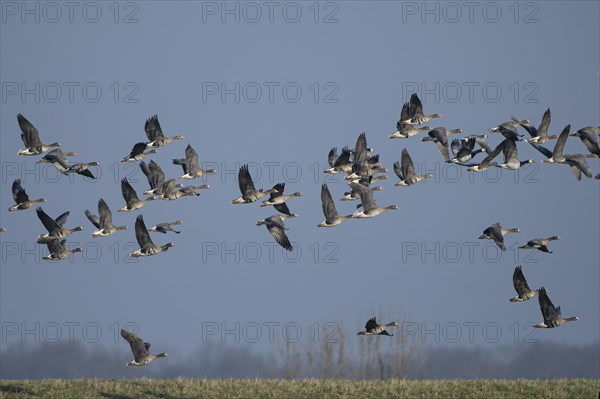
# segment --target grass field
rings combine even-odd
[[[164,399],[177,398],[344,398],[352,397],[359,398],[375,397],[382,398],[484,398],[488,399],[539,398],[549,399],[580,398],[598,398],[600,387],[600,380],[434,380],[414,381],[398,380],[376,381],[320,380],[288,381],[284,380],[211,380],[194,379],[150,380],[139,379],[137,380],[52,380],[20,381],[4,380],[0,381],[0,398],[100,398],[160,398]]]

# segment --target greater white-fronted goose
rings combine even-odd
[[[232,200],[232,204],[245,204],[254,202],[273,192],[273,189],[271,189],[264,191],[256,189],[248,168],[248,165],[241,166],[238,174],[238,178],[239,188],[241,192],[242,196],[238,199]]]
[[[143,161],[140,162],[140,168],[146,177],[150,186],[150,190],[144,191],[143,194],[148,195],[162,195],[163,193],[162,189],[163,189],[162,185],[165,181],[165,174],[157,163],[153,159],[147,164]],[[184,186],[181,184],[176,184],[174,188],[180,188]]]
[[[155,195],[154,199],[161,200],[175,200],[182,197],[187,196],[200,196],[200,194],[196,192],[203,189],[208,189],[211,187],[206,184],[199,186],[188,186],[177,188],[178,185],[175,183],[175,179],[168,179],[162,183],[161,189],[162,195],[156,196]]]
[[[288,251],[293,251],[293,247],[290,242],[285,232],[287,229],[283,221],[289,218],[295,217],[297,215],[294,214],[290,215],[273,215],[265,219],[257,221],[256,226],[265,225],[267,229],[276,242],[281,246]]]
[[[155,149],[150,149],[149,151],[145,152],[147,148],[148,142],[140,142],[135,144],[132,149],[129,155],[124,157],[120,162],[140,161],[149,155],[159,152]]]
[[[71,250],[65,248],[67,240],[63,239],[53,238],[46,242],[50,254],[42,258],[45,260],[54,260],[56,261],[65,259],[72,255],[72,254],[81,252],[84,250],[81,248],[75,248]]]
[[[91,166],[100,166],[99,162],[81,163],[70,164],[65,156],[75,156],[76,154],[71,152],[67,153],[63,153],[61,149],[57,148],[49,152],[43,157],[36,162],[39,163],[49,163],[62,173],[66,175],[71,173],[75,173],[92,179],[96,178],[89,169]]]
[[[150,197],[144,200],[139,199],[136,192],[128,181],[126,177],[121,180],[121,189],[122,195],[126,203],[127,204],[118,211],[121,212],[127,212],[135,210],[140,208],[156,198]]]
[[[323,184],[321,190],[321,196],[322,208],[325,219],[322,223],[318,224],[317,227],[330,227],[338,225],[347,220],[352,218],[352,214],[344,216],[339,215],[337,211],[333,200],[329,190],[327,184]]]
[[[530,160],[520,161],[518,159],[518,155],[516,143],[515,141],[506,138],[503,142],[503,150],[504,162],[495,165],[496,167],[513,170],[516,170],[520,168],[524,165],[534,162],[533,160],[529,159]]]
[[[514,288],[518,295],[512,298],[510,298],[510,302],[522,302],[526,301],[539,294],[539,290],[531,290],[528,285],[526,280],[523,274],[521,266],[517,266],[514,271],[513,276],[513,284]]]
[[[590,153],[596,156],[596,157],[600,157],[600,148],[598,142],[598,136],[594,133],[600,129],[600,127],[594,127],[588,126],[570,134],[570,136],[579,137]]]
[[[200,177],[206,174],[213,174],[217,172],[213,169],[204,170],[200,168],[197,153],[189,143],[185,151],[186,159],[173,159],[173,163],[182,166],[184,173],[185,174],[179,178],[184,179],[192,179]]]
[[[551,121],[551,113],[549,107],[543,115],[540,125],[537,129],[527,121],[524,123],[521,121],[519,121],[515,118],[512,119],[517,122],[530,134],[531,138],[525,141],[529,143],[535,143],[542,144],[549,140],[558,138],[556,135],[548,135],[547,131]]]
[[[344,147],[340,155],[337,154],[337,148],[333,147],[330,151],[328,155],[328,161],[330,168],[324,170],[324,173],[334,174],[339,173],[349,173],[352,169],[353,163],[351,160],[352,151],[348,147]]]
[[[500,223],[495,223],[483,231],[483,234],[478,237],[480,239],[489,239],[494,240],[495,244],[503,251],[506,251],[506,246],[505,248],[503,236],[511,232],[519,232],[521,231],[517,228],[506,229],[501,227]]]
[[[546,238],[537,238],[529,241],[525,244],[519,247],[521,249],[536,249],[542,251],[540,252],[553,253],[546,247],[550,241],[558,240],[560,239],[559,235]]]
[[[161,358],[168,357],[168,353],[160,353],[156,355],[151,355],[148,351],[151,345],[150,343],[145,342],[142,338],[135,334],[131,332],[121,329],[120,334],[129,344],[135,360],[126,363],[126,366],[144,366],[148,364],[157,358]]]
[[[357,211],[351,216],[354,218],[368,218],[377,216],[384,212],[388,210],[393,210],[398,209],[398,206],[392,205],[385,207],[379,207],[376,203],[373,196],[373,191],[369,188],[357,183],[350,183],[351,188],[359,194],[361,202],[363,209],[362,211]]]
[[[563,154],[563,150],[570,133],[570,125],[567,125],[560,134],[553,150],[549,157],[542,161],[546,163],[559,163],[568,164],[576,178],[579,182],[581,179],[581,173],[585,174],[589,178],[593,177],[591,170],[585,158],[597,157],[595,154],[589,154],[585,155],[579,154],[573,154],[569,155]],[[548,156],[550,151],[540,146],[536,149]]]
[[[536,328],[552,328],[557,327],[566,323],[570,321],[576,321],[581,319],[576,316],[565,318],[562,317],[560,306],[556,307],[553,304],[547,294],[547,290],[543,286],[539,290],[539,304],[544,321],[533,326]]]
[[[62,145],[58,142],[47,145],[42,143],[38,131],[22,114],[18,114],[17,117],[18,122],[21,132],[21,137],[26,149],[18,150],[18,155],[27,156],[39,155],[54,147],[58,147]]]
[[[8,210],[12,212],[13,211],[25,210],[30,208],[34,205],[40,203],[46,202],[46,199],[42,198],[34,200],[30,200],[24,188],[22,187],[20,179],[16,179],[12,185],[12,192],[15,205],[11,206]]]
[[[380,176],[369,176],[361,179],[356,182],[354,182],[370,188],[373,191],[381,191],[383,187],[379,186],[375,186],[371,187],[370,184],[380,180],[388,179],[386,175],[382,175]],[[345,192],[343,198],[342,196],[341,201],[345,201],[356,200],[360,199],[359,195],[354,189],[349,192]]]
[[[451,144],[451,150],[455,157],[446,162],[462,164],[471,160],[474,156],[483,151],[482,147],[476,150],[474,149],[476,142],[476,138],[472,138],[465,141],[454,139]]]
[[[181,231],[177,231],[172,228],[177,225],[180,225],[184,222],[177,220],[179,221],[171,222],[160,223],[147,230],[150,232],[158,232],[164,234],[165,234],[170,231],[180,235]]]
[[[510,129],[514,129],[521,125],[530,123],[529,122],[529,120],[518,120],[515,118],[508,121],[504,122],[488,130],[492,133],[497,132],[499,132],[502,127]]]
[[[398,322],[392,322],[382,325],[378,324],[375,317],[371,317],[365,325],[365,331],[361,331],[356,334],[359,335],[381,335],[394,336],[385,330],[388,327],[398,326]]]
[[[88,219],[97,229],[92,233],[92,237],[96,238],[97,237],[109,236],[116,232],[116,231],[127,230],[127,226],[114,226],[112,222],[112,213],[106,202],[101,198],[98,202],[98,210],[99,216],[92,214],[89,210],[85,210],[85,214]]]
[[[400,180],[395,186],[406,186],[413,185],[425,179],[430,178],[434,175],[430,174],[416,176],[414,165],[412,160],[406,148],[402,150],[401,157],[401,162],[394,162],[394,171],[397,176]]]
[[[409,138],[414,136],[420,133],[431,130],[430,126],[424,126],[420,128],[416,127],[412,124],[404,122],[410,120],[415,113],[415,110],[409,102],[403,104],[400,118],[397,122],[396,127],[396,132],[389,135],[389,139],[402,138]]]
[[[493,166],[497,166],[499,164],[496,162],[491,162],[504,150],[505,142],[509,139],[505,139],[492,151],[488,152],[486,157],[482,161],[480,164],[464,164],[467,166],[467,170],[474,172],[479,172],[484,171],[488,169]]]
[[[48,232],[47,234],[42,234],[38,236],[37,243],[42,244],[47,243],[54,239],[62,239],[75,232],[84,230],[81,226],[70,229],[64,228],[64,225],[69,215],[68,211],[59,216],[56,220],[46,214],[41,207],[37,207],[36,212],[38,217]]]
[[[437,113],[429,115],[424,115],[423,111],[423,107],[421,102],[417,94],[413,93],[411,96],[409,103],[409,118],[402,120],[401,119],[401,123],[411,125],[421,125],[433,119],[442,117],[442,115]]]
[[[272,189],[270,194],[270,198],[262,202],[260,206],[262,207],[266,206],[273,205],[275,209],[282,213],[288,215],[292,215],[287,206],[286,201],[292,198],[302,196],[301,192],[296,192],[292,194],[284,195],[285,183],[277,183]]]
[[[161,246],[154,244],[145,225],[143,218],[143,215],[137,215],[135,223],[135,232],[137,241],[141,249],[135,251],[130,254],[131,257],[142,257],[155,255],[161,252],[167,251],[171,247],[176,245],[173,243],[168,243]]]
[[[158,148],[163,146],[171,142],[176,140],[180,140],[184,139],[184,136],[178,135],[171,137],[165,137],[160,126],[157,115],[154,115],[146,120],[144,129],[147,137],[149,141],[146,146],[149,148]]]

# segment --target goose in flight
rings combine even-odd
[[[175,200],[182,197],[187,196],[200,196],[200,194],[196,192],[202,189],[207,189],[211,187],[207,184],[200,186],[190,186],[182,187],[178,189],[175,183],[175,179],[169,179],[162,183],[161,192],[162,190],[162,195],[156,196],[152,199],[159,200]]]
[[[150,154],[154,154],[158,152],[157,150],[153,148],[146,152],[145,151],[147,148],[148,142],[140,142],[135,144],[132,149],[129,155],[126,156],[120,161],[124,163],[132,161],[141,161]]]
[[[393,210],[398,209],[398,206],[392,205],[385,207],[379,207],[376,203],[373,197],[373,190],[360,184],[356,183],[351,183],[350,187],[359,194],[363,210],[364,211],[357,211],[351,216],[354,218],[368,218],[377,216],[388,210]]]
[[[284,222],[287,219],[296,216],[294,214],[290,215],[273,215],[265,219],[257,221],[256,226],[265,225],[267,229],[276,242],[281,246],[288,251],[293,251],[293,247],[290,242],[285,232],[286,228]]]
[[[357,181],[354,181],[354,183],[357,183],[369,188],[373,191],[381,191],[383,187],[379,186],[375,186],[371,187],[370,184],[380,180],[386,180],[388,176],[383,175],[379,176],[370,176],[362,178]],[[351,191],[344,193],[344,197],[341,198],[341,201],[346,201],[357,200],[360,198],[359,194],[355,190],[351,189]]]
[[[292,214],[287,206],[286,201],[292,198],[302,196],[301,192],[296,192],[292,194],[284,195],[285,183],[277,183],[272,189],[269,199],[262,202],[260,206],[262,207],[266,206],[273,205],[275,209],[282,213],[288,215]]]
[[[160,223],[147,230],[150,232],[157,232],[165,234],[170,231],[180,235],[181,231],[177,231],[172,228],[177,225],[180,225],[184,222],[177,220],[179,221],[171,222]]]
[[[513,284],[514,288],[518,295],[512,298],[510,298],[510,302],[522,302],[526,301],[539,294],[539,290],[531,290],[528,285],[523,273],[521,266],[517,266],[514,271],[513,276]]]
[[[371,317],[365,325],[365,331],[361,331],[356,334],[359,335],[383,335],[392,336],[394,335],[385,330],[387,327],[398,326],[398,322],[392,322],[382,325],[378,324],[375,317]]]
[[[515,118],[514,118],[509,121],[504,122],[488,130],[491,133],[497,132],[501,130],[501,128],[514,129],[521,125],[528,124],[530,123],[529,120],[520,120],[520,121]]]
[[[590,153],[596,156],[596,157],[600,157],[600,149],[597,135],[594,133],[600,129],[600,127],[593,127],[589,126],[578,130],[578,131],[569,134],[570,136],[579,137]]]
[[[98,202],[98,210],[99,216],[92,214],[89,210],[85,210],[85,214],[88,219],[97,229],[92,234],[92,238],[101,237],[111,235],[117,231],[127,230],[127,226],[114,226],[112,222],[112,213],[106,202],[101,198]]]
[[[480,239],[489,239],[494,240],[495,244],[503,251],[506,251],[506,246],[505,248],[503,236],[511,232],[519,232],[521,231],[517,228],[506,229],[501,227],[500,223],[495,223],[483,231],[483,234],[478,237]]]
[[[162,147],[167,144],[171,142],[177,140],[181,140],[185,137],[181,135],[177,135],[173,137],[165,137],[160,126],[157,115],[154,115],[146,120],[144,128],[147,137],[149,141],[146,145],[147,148],[157,148]]]
[[[25,210],[30,208],[36,204],[46,202],[46,199],[42,198],[34,200],[30,200],[24,188],[22,187],[20,179],[16,179],[12,185],[12,192],[15,205],[11,206],[8,210],[12,212],[13,211]]]
[[[576,316],[565,318],[562,317],[560,306],[556,307],[553,304],[547,294],[547,290],[543,287],[539,289],[539,294],[538,298],[541,311],[543,318],[543,322],[534,325],[535,328],[552,328],[557,327],[566,323],[570,321],[576,321],[581,319]]]
[[[121,329],[120,334],[129,344],[135,360],[126,363],[126,366],[144,366],[158,358],[168,357],[168,353],[160,353],[156,355],[151,355],[148,351],[151,345],[150,343],[145,342],[142,338],[135,334],[131,332]]]
[[[471,138],[464,141],[458,139],[454,139],[451,144],[451,148],[454,158],[450,159],[448,162],[459,164],[463,164],[471,160],[474,156],[483,151],[483,147],[476,150],[474,149],[476,142],[476,138]]]
[[[537,238],[529,241],[525,244],[518,247],[521,249],[536,249],[542,252],[550,253],[554,252],[549,250],[547,246],[550,241],[558,240],[560,239],[559,235],[546,238]]]
[[[433,129],[429,131],[427,135],[421,139],[422,142],[431,141],[435,143],[438,149],[444,158],[445,161],[449,161],[448,135],[452,133],[463,133],[462,129],[458,129],[448,130],[442,127],[438,127]]]
[[[471,135],[460,139],[462,142],[467,141],[471,139],[475,139],[475,143],[480,146],[480,149],[481,147],[484,153],[485,151],[488,155],[492,150],[487,140],[487,136],[488,135],[485,134],[481,135]]]
[[[498,166],[498,162],[491,162],[505,149],[505,142],[509,139],[505,139],[492,151],[488,152],[486,158],[483,159],[481,163],[477,164],[465,164],[468,171],[477,172],[485,171],[486,170],[493,166]]]
[[[18,122],[21,132],[21,138],[25,146],[25,149],[20,149],[17,154],[23,156],[28,156],[39,155],[51,149],[52,148],[62,146],[58,142],[47,145],[42,143],[38,131],[22,114],[18,114],[17,117]]]
[[[323,173],[335,174],[340,173],[348,173],[352,171],[353,162],[351,161],[352,151],[348,147],[344,147],[339,155],[337,153],[337,147],[333,147],[330,151],[328,155],[328,163],[331,168],[325,169]]]
[[[412,160],[406,148],[402,150],[401,157],[401,162],[394,162],[394,171],[397,176],[400,180],[395,186],[406,186],[413,185],[428,178],[434,177],[432,174],[419,175],[419,176],[416,175],[414,165]]]
[[[38,244],[43,244],[56,239],[61,239],[66,237],[75,232],[84,230],[80,225],[71,229],[67,229],[63,227],[69,215],[68,211],[59,216],[57,219],[53,219],[45,213],[41,207],[37,207],[36,212],[38,217],[49,233],[39,235],[37,241]]]
[[[67,153],[63,153],[61,149],[57,148],[49,152],[43,157],[36,162],[39,163],[47,163],[51,164],[62,173],[66,175],[71,173],[75,173],[92,179],[96,179],[92,172],[88,169],[93,166],[100,166],[99,162],[79,163],[70,164],[65,156],[75,156],[76,154],[71,152]]]
[[[206,174],[213,174],[217,172],[213,169],[205,170],[199,167],[198,155],[191,145],[189,143],[185,151],[186,159],[173,159],[173,164],[181,165],[185,174],[180,177],[180,179],[192,179],[200,177]]]
[[[338,225],[347,220],[353,217],[350,215],[343,216],[339,215],[337,211],[333,200],[329,190],[327,184],[323,184],[321,188],[321,196],[322,208],[325,219],[322,223],[318,224],[317,227],[330,227]]]
[[[48,248],[50,253],[49,255],[43,257],[42,259],[47,260],[54,260],[56,261],[65,259],[75,253],[83,252],[83,248],[75,248],[71,250],[65,248],[67,240],[63,239],[53,238],[46,242]]]
[[[238,175],[239,188],[241,192],[242,196],[238,199],[232,200],[232,204],[245,204],[254,202],[273,192],[275,190],[271,189],[264,191],[260,190],[256,190],[254,183],[251,176],[247,164],[240,167]]]
[[[155,255],[161,252],[167,251],[171,247],[176,245],[173,243],[168,243],[161,246],[154,244],[145,225],[143,218],[143,215],[138,215],[135,222],[135,232],[137,241],[141,249],[135,251],[130,254],[131,257],[142,257]]]
[[[520,127],[521,126],[530,134],[531,138],[525,141],[531,144],[532,143],[542,144],[549,140],[558,138],[556,135],[548,135],[547,131],[551,121],[551,113],[549,107],[543,115],[540,125],[537,129],[527,121],[519,121],[513,117],[514,122],[519,122]]]
[[[413,93],[409,101],[408,114],[409,118],[400,121],[401,123],[409,125],[421,125],[433,119],[442,117],[442,115],[437,113],[429,115],[424,115],[423,111],[423,107],[421,102],[417,94]]]
[[[140,162],[140,168],[146,177],[150,186],[150,190],[144,191],[143,194],[146,195],[163,195],[163,189],[162,185],[165,181],[165,174],[157,163],[153,159],[147,164],[143,161]],[[180,188],[184,186],[181,184],[176,184],[175,187]]]
[[[518,155],[516,143],[515,141],[506,138],[503,142],[503,149],[504,163],[500,163],[495,165],[496,167],[513,170],[516,170],[529,163],[533,163],[534,161],[530,159],[529,160],[521,161],[518,160]]]
[[[148,197],[147,199],[141,200],[138,197],[136,192],[128,181],[126,177],[121,180],[121,189],[122,195],[126,203],[127,204],[118,211],[121,212],[127,212],[135,210],[141,208],[149,202],[155,199],[154,197]]]

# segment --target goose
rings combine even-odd
[[[21,185],[21,179],[16,179],[12,185],[12,192],[15,205],[10,207],[8,210],[12,212],[13,211],[25,210],[30,208],[36,204],[46,202],[46,199],[42,198],[34,200],[30,200],[25,190]]]
[[[570,321],[576,321],[581,319],[576,316],[565,318],[562,317],[560,306],[556,307],[553,304],[547,294],[547,290],[543,287],[539,288],[539,294],[538,299],[544,321],[533,326],[536,328],[552,328],[557,327],[566,323]]]
[[[91,166],[100,166],[99,162],[81,163],[75,163],[70,165],[66,157],[67,156],[75,156],[76,154],[72,152],[67,153],[63,153],[61,149],[57,148],[49,152],[35,163],[48,163],[53,165],[58,170],[65,175],[72,173],[79,174],[92,179],[96,178],[89,169]]]
[[[394,162],[394,171],[400,180],[395,186],[406,186],[413,185],[417,183],[433,176],[432,174],[428,174],[416,176],[413,162],[406,148],[401,152],[401,162]]]
[[[296,197],[302,196],[301,192],[296,192],[292,194],[286,195],[283,194],[285,187],[285,183],[278,183],[272,188],[269,199],[262,202],[260,206],[262,207],[266,206],[273,205],[276,210],[287,215],[291,215],[291,214],[285,202],[290,199]]]
[[[551,121],[551,113],[549,107],[543,115],[540,125],[537,129],[532,125],[528,122],[522,123],[513,117],[514,122],[519,122],[520,127],[521,126],[530,134],[531,138],[525,141],[529,143],[535,143],[542,144],[549,140],[558,138],[556,135],[548,135],[547,131]]]
[[[168,357],[168,353],[160,353],[156,355],[151,355],[148,351],[151,345],[150,343],[145,342],[142,338],[135,334],[131,332],[121,329],[120,334],[129,344],[135,360],[126,363],[126,366],[144,366],[156,359],[161,358]]]
[[[520,120],[520,121],[515,118],[514,118],[509,121],[504,122],[490,129],[489,130],[490,133],[498,132],[502,127],[510,129],[513,129],[521,125],[528,124],[530,123],[529,120]]]
[[[509,139],[515,141],[521,141],[523,140],[519,137],[523,137],[523,136],[517,133],[516,128],[512,127],[499,126],[499,132],[507,139]]]
[[[158,148],[163,146],[171,142],[177,140],[181,140],[185,137],[181,135],[177,135],[173,137],[165,137],[160,126],[157,115],[154,115],[146,120],[144,129],[147,137],[149,141],[146,145],[147,148]]]
[[[158,232],[164,234],[165,234],[170,231],[180,235],[181,231],[177,231],[173,229],[173,226],[180,225],[184,222],[178,220],[174,222],[170,222],[160,223],[147,230],[150,232]]]
[[[521,266],[517,266],[514,271],[513,276],[513,284],[514,288],[518,295],[514,297],[509,300],[511,302],[523,302],[528,300],[539,294],[539,290],[531,290],[528,285],[526,280],[523,274]]]
[[[466,141],[472,138],[475,139],[475,143],[480,146],[483,150],[483,152],[485,152],[489,154],[492,150],[487,140],[487,135],[483,134],[485,135],[472,135],[462,138],[461,137],[461,141]]]
[[[487,156],[482,161],[480,164],[465,164],[468,171],[477,172],[485,171],[486,170],[493,166],[497,166],[499,164],[496,162],[491,162],[504,150],[505,142],[509,139],[505,139],[492,151],[488,152]]]
[[[600,180],[600,173],[599,173],[593,177],[596,178],[594,179]]]
[[[160,191],[162,191],[162,195],[152,197],[156,200],[175,200],[182,197],[187,196],[198,196],[201,195],[195,191],[203,189],[207,189],[211,187],[207,184],[200,186],[192,186],[182,187],[178,189],[175,183],[175,179],[169,179],[162,183]]]
[[[140,162],[140,168],[146,177],[150,186],[150,190],[144,191],[143,194],[146,195],[163,195],[163,189],[162,185],[165,180],[165,174],[157,163],[153,159],[147,164],[143,161]],[[180,188],[184,186],[181,184],[176,184],[174,188]]]
[[[173,163],[182,166],[184,173],[185,174],[179,178],[182,179],[192,179],[200,177],[206,174],[213,174],[217,172],[213,169],[204,170],[200,168],[197,153],[189,143],[185,151],[186,159],[173,159]]]
[[[547,247],[548,243],[551,241],[555,240],[559,240],[561,238],[558,236],[551,236],[553,237],[543,238],[537,238],[529,241],[525,244],[519,247],[521,249],[537,249],[543,252],[549,253],[553,253]]]
[[[6,229],[2,227],[0,227],[0,233],[5,232],[6,232]]]
[[[128,181],[126,177],[121,180],[121,189],[122,195],[126,203],[127,204],[118,211],[121,212],[127,212],[135,210],[141,208],[149,202],[155,199],[154,197],[149,197],[146,199],[140,200],[138,197],[136,192]]]
[[[257,221],[256,226],[266,225],[268,231],[278,244],[288,251],[293,251],[293,247],[290,242],[289,239],[285,233],[286,227],[283,221],[289,218],[297,216],[293,214],[291,215],[273,215],[265,219]]]
[[[36,212],[38,217],[48,232],[48,234],[42,234],[38,236],[37,243],[42,244],[47,243],[54,239],[62,239],[75,232],[84,230],[81,226],[70,229],[65,229],[63,226],[69,216],[69,212],[65,212],[56,219],[53,219],[45,213],[41,207],[37,207]]]
[[[474,156],[483,151],[482,147],[481,149],[473,150],[476,143],[476,139],[472,138],[464,142],[458,139],[453,140],[451,144],[451,150],[455,157],[445,162],[463,164],[471,160]]]
[[[260,190],[256,190],[256,189],[248,168],[248,164],[241,166],[238,175],[239,188],[241,192],[242,196],[238,199],[232,200],[232,204],[245,204],[254,202],[271,193],[275,190],[271,189],[264,191]]]
[[[378,324],[375,317],[371,317],[365,325],[365,331],[361,331],[356,334],[359,335],[381,335],[394,336],[385,330],[387,327],[398,326],[398,322],[392,322],[382,325]]]
[[[524,165],[534,162],[533,160],[529,159],[530,160],[520,161],[518,159],[518,155],[516,143],[515,141],[509,139],[505,139],[504,142],[503,149],[504,163],[500,163],[495,165],[497,167],[507,169],[516,170],[520,168]]]
[[[92,238],[107,236],[111,235],[117,231],[127,230],[127,226],[114,226],[112,222],[112,213],[106,202],[101,198],[98,202],[98,212],[99,216],[92,214],[89,210],[85,210],[85,214],[88,219],[97,229],[92,234]]]
[[[145,225],[143,218],[143,215],[137,215],[135,223],[135,232],[137,241],[141,249],[135,251],[130,254],[131,257],[142,257],[155,255],[161,252],[167,251],[171,247],[176,245],[173,243],[168,243],[161,246],[154,244]]]
[[[573,173],[579,182],[581,179],[582,172],[586,177],[591,178],[592,174],[591,170],[585,158],[592,158],[597,156],[594,154],[588,154],[584,155],[580,154],[571,154],[569,155],[563,154],[564,147],[570,134],[570,125],[567,125],[563,130],[559,136],[552,152],[541,146],[535,147],[541,152],[549,157],[542,162],[547,163],[563,163],[568,164],[571,168]]]
[[[321,196],[322,208],[325,219],[322,223],[318,224],[317,227],[330,227],[338,225],[347,220],[353,217],[350,215],[342,216],[338,214],[327,184],[323,184],[321,188]]]
[[[152,149],[146,152],[145,151],[147,148],[148,142],[140,142],[135,144],[132,149],[129,155],[125,156],[121,161],[122,163],[133,161],[141,161],[150,154],[154,154],[158,152],[156,149]]]
[[[67,240],[63,239],[53,238],[46,243],[50,254],[41,259],[48,260],[62,260],[67,258],[71,255],[75,253],[83,252],[83,248],[75,248],[71,250],[65,248]]]
[[[424,115],[423,111],[423,107],[421,102],[417,94],[413,93],[411,96],[409,103],[409,118],[400,121],[403,123],[409,125],[421,125],[433,119],[442,117],[442,115],[437,113],[429,115]]]
[[[506,246],[505,248],[503,236],[511,232],[519,232],[521,231],[517,228],[506,229],[501,227],[500,223],[495,223],[483,231],[483,234],[478,237],[480,239],[492,239],[496,244],[502,251],[506,251]]]
[[[341,173],[349,173],[352,169],[353,163],[350,159],[352,153],[348,147],[344,147],[340,155],[337,154],[337,148],[333,147],[330,151],[328,155],[328,161],[330,168],[324,170],[324,173],[334,174]]]
[[[387,173],[387,169],[383,168],[379,166],[372,166],[367,160],[362,162],[357,162],[353,164],[351,173],[350,173],[343,179],[355,182],[363,178],[371,177],[378,173]],[[382,179],[379,175],[376,180],[380,180]]]
[[[429,131],[427,136],[423,137],[421,140],[422,142],[431,141],[435,143],[438,149],[442,155],[445,161],[449,161],[448,138],[447,140],[448,135],[446,129],[442,128],[436,128]]]
[[[18,114],[17,117],[18,122],[21,132],[21,138],[26,148],[18,151],[17,155],[24,156],[28,156],[39,155],[47,151],[52,148],[62,146],[58,142],[47,145],[43,144],[41,141],[38,130],[34,127],[32,123],[27,120],[22,114]]]
[[[577,131],[569,134],[570,136],[579,137],[590,153],[600,157],[600,148],[598,142],[598,138],[594,131],[600,130],[600,127],[594,127],[588,126]]]
[[[586,158],[591,156],[579,154],[569,155],[565,156],[563,163],[567,163],[571,168],[573,173],[578,181],[580,181],[582,172],[587,178],[592,178],[592,174],[591,169],[587,163]],[[589,154],[593,156],[593,154]]]
[[[558,138],[551,155],[548,159],[542,161],[548,163],[565,163],[565,155],[563,155],[563,150],[567,140],[569,136],[570,129],[570,125],[566,125],[566,126],[561,133]]]
[[[382,191],[382,186],[376,186],[370,188],[370,184],[379,180],[383,179],[387,179],[387,176],[383,175],[379,176],[371,176],[360,179],[355,183],[357,183],[369,188],[373,191]],[[360,197],[358,193],[354,190],[349,191],[351,192],[345,192],[343,198],[342,196],[341,201],[358,200]]]
[[[363,210],[364,211],[357,211],[351,216],[354,218],[368,218],[377,216],[384,212],[388,210],[393,210],[398,209],[398,206],[392,205],[383,208],[378,206],[377,205],[373,197],[373,191],[369,188],[357,183],[350,183],[351,188],[359,194]]]

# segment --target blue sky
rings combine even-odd
[[[19,341],[23,329],[59,325],[64,338],[71,322],[77,339],[86,324],[97,323],[102,335],[97,341],[112,346],[115,327],[134,321],[142,336],[171,352],[182,352],[189,343],[201,345],[207,325],[227,326],[271,323],[309,325],[345,319],[344,329],[353,334],[371,314],[403,312],[408,319],[431,329],[454,323],[461,325],[461,343],[471,345],[495,344],[482,330],[487,323],[498,323],[501,343],[512,343],[516,324],[520,341],[533,330],[526,324],[543,320],[536,299],[528,303],[511,304],[513,268],[521,263],[531,287],[546,286],[555,305],[561,305],[565,316],[578,315],[582,320],[557,329],[534,332],[538,340],[583,343],[599,340],[599,181],[576,180],[567,166],[542,164],[542,156],[525,143],[518,143],[520,159],[535,159],[534,164],[517,172],[493,170],[484,175],[445,165],[435,146],[417,138],[389,141],[403,104],[416,87],[427,113],[444,114],[431,125],[463,129],[466,134],[481,134],[514,115],[538,125],[545,108],[553,110],[549,133],[557,134],[569,123],[573,129],[600,124],[598,2],[570,2],[482,3],[470,10],[460,3],[427,3],[429,14],[420,2],[276,2],[270,22],[268,7],[257,2],[120,2],[118,14],[112,3],[80,3],[72,10],[38,3],[4,2],[0,29],[2,98],[0,114],[2,175],[0,205],[2,254],[0,305],[4,344]],[[170,161],[183,156],[188,141],[205,163],[219,172],[201,180],[213,186],[199,197],[150,204],[141,210],[147,224],[183,219],[180,235],[152,235],[156,243],[176,242],[176,246],[164,254],[130,263],[124,261],[135,239],[133,228],[136,213],[117,214],[123,202],[118,181],[127,176],[139,194],[149,187],[138,166],[118,163],[137,141],[145,141],[144,120],[157,113],[166,136],[181,134],[186,138],[162,148],[152,157],[170,177],[181,176],[181,169]],[[435,178],[408,188],[396,187],[392,171],[375,198],[380,205],[396,204],[401,208],[371,220],[353,220],[331,229],[316,229],[323,218],[319,196],[321,183],[327,182],[336,201],[347,188],[343,179],[322,174],[330,147],[352,146],[362,131],[389,171],[407,147],[418,170],[427,169]],[[238,197],[237,168],[250,162],[257,187],[266,188],[285,180],[287,191],[305,194],[289,203],[291,210],[301,216],[286,223],[297,250],[289,256],[276,248],[270,258],[271,236],[255,222],[276,212],[254,204],[233,206],[231,200]],[[46,197],[45,211],[54,216],[70,209],[69,226],[82,225],[86,230],[68,237],[85,251],[57,264],[41,260],[47,249],[34,243],[43,227],[32,210],[9,214],[11,183],[19,177],[31,198]],[[64,151],[77,151],[79,162],[100,161],[99,180],[60,176],[51,168],[35,166],[36,157],[16,157],[22,145],[15,115],[22,113],[37,127],[44,142],[61,141]],[[102,239],[91,239],[92,227],[82,211],[95,209],[102,196],[113,210],[115,224],[127,224],[130,230]],[[506,236],[508,251],[499,255],[490,242],[476,239],[487,226],[498,221],[522,232]],[[554,254],[515,251],[516,243],[557,234],[562,239],[551,244]],[[571,137],[566,153],[586,152],[582,142]],[[340,213],[352,213],[355,203],[336,203]],[[477,323],[473,343],[465,339],[469,323]],[[452,343],[429,336],[424,341],[435,346]],[[261,338],[255,348],[274,350],[272,345]],[[588,159],[594,174],[599,172],[598,159]],[[490,134],[494,146],[502,139]],[[17,325],[17,334],[6,332]]]

